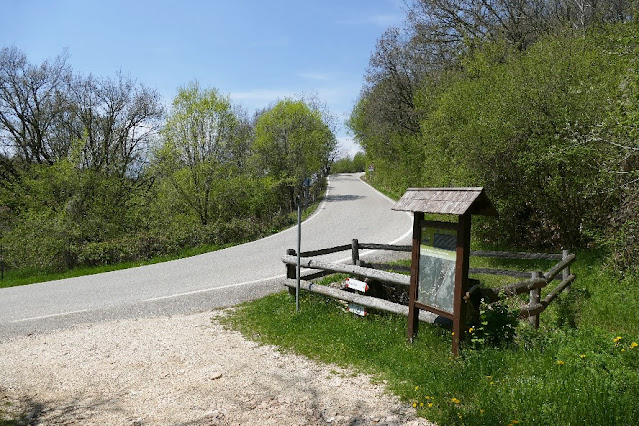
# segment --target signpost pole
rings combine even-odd
[[[296,312],[299,312],[299,305],[300,283],[301,269],[300,265],[301,239],[301,201],[299,195],[297,198],[297,209],[298,207],[297,216],[298,225],[297,240],[297,254],[296,277]]]

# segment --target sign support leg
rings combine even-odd
[[[299,307],[300,282],[301,272],[300,262],[301,244],[301,207],[300,198],[298,195],[297,200],[297,205],[298,209],[297,214],[298,227],[297,238],[297,254],[296,277],[296,312],[299,312],[300,308]]]
[[[417,300],[418,290],[419,258],[421,239],[421,222],[424,216],[423,212],[415,212],[414,215],[413,232],[412,249],[411,272],[411,278],[409,290],[409,307],[407,333],[407,338],[409,342],[413,342],[414,337],[417,336],[419,324],[419,309],[415,305],[415,301]]]

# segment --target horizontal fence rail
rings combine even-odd
[[[381,250],[403,252],[411,252],[412,246],[401,245],[362,243],[355,239],[351,243],[323,249],[301,252],[300,266],[314,271],[299,277],[304,280],[303,289],[372,308],[407,315],[407,306],[369,296],[359,295],[341,290],[310,283],[310,280],[334,273],[343,273],[366,279],[397,285],[410,286],[410,267],[380,263],[370,263],[359,260],[360,250]],[[479,291],[481,296],[488,304],[529,292],[529,303],[520,308],[520,317],[527,318],[533,326],[539,327],[539,316],[552,302],[555,298],[569,287],[576,278],[570,271],[570,266],[577,258],[564,249],[561,254],[490,251],[471,251],[470,256],[501,259],[534,260],[550,260],[559,262],[546,272],[534,271],[530,272],[491,268],[470,268],[468,273],[506,276],[526,279],[498,288],[485,288],[479,284],[475,285],[466,293],[465,301],[470,302],[470,295]],[[351,263],[332,263],[310,258],[350,250],[351,250]],[[296,250],[289,249],[282,259],[287,268],[287,278],[292,279],[296,277],[295,268],[297,264]],[[540,291],[554,280],[562,281],[542,300]],[[288,281],[285,286],[295,287]],[[402,313],[406,307],[406,314]]]

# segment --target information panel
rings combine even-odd
[[[457,230],[432,227],[423,227],[422,232],[420,249],[419,274],[417,301],[423,304],[451,314],[454,312],[454,297]]]

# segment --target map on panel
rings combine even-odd
[[[418,292],[417,301],[425,305],[453,314],[453,308],[456,258],[456,230],[425,227],[422,230],[422,237],[420,250]]]

